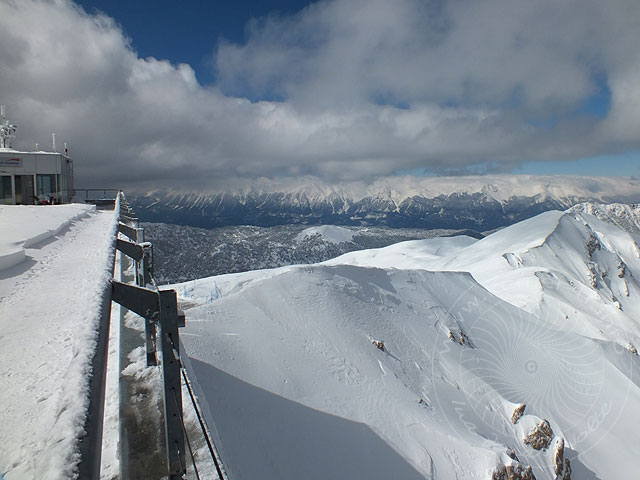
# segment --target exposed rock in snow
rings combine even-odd
[[[620,259],[617,269],[619,270],[618,275],[619,278],[624,278],[625,275],[627,270],[626,264]]]
[[[461,328],[458,328],[456,332],[449,330],[448,335],[449,339],[459,344],[465,346],[474,347],[468,337]]]
[[[523,440],[524,444],[530,446],[536,450],[546,450],[550,444],[554,435],[549,423],[545,418],[541,423],[531,430]]]
[[[556,443],[556,451],[554,459],[555,467],[555,480],[571,480],[571,466],[569,458],[564,458],[564,453],[565,447],[564,438],[560,438]]]
[[[585,246],[586,248],[589,260],[591,260],[594,252],[601,249],[601,245],[596,234],[591,232]]]
[[[526,404],[520,404],[519,406],[515,408],[511,417],[511,423],[516,424],[520,418],[521,418],[524,413],[526,406]]]
[[[502,466],[493,472],[492,476],[492,480],[536,480],[536,478],[532,471],[532,467],[530,466],[523,467],[522,465],[518,464],[516,465]]]

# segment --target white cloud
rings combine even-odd
[[[219,84],[210,88],[199,85],[190,66],[139,58],[116,23],[108,17],[89,15],[68,1],[0,0],[0,102],[7,105],[11,118],[20,124],[17,147],[31,148],[36,140],[44,146],[53,130],[60,141],[69,140],[80,183],[108,185],[184,183],[196,187],[225,183],[231,177],[318,175],[328,180],[365,179],[413,168],[456,169],[488,161],[507,167],[525,159],[565,159],[639,147],[640,108],[636,86],[640,76],[639,39],[640,7],[636,0],[608,2],[570,0],[529,2],[506,0],[431,2],[412,0],[339,0],[314,4],[294,16],[265,18],[251,23],[246,45],[222,43],[216,55]],[[596,75],[608,80],[612,95],[612,110],[605,120],[565,114],[577,108],[597,90]],[[249,102],[243,95],[260,98],[281,96],[285,101]],[[548,128],[547,115],[562,119],[554,128]],[[524,121],[533,117],[542,127]]]

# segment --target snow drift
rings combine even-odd
[[[0,239],[0,271],[10,268],[26,260],[25,249],[54,236],[59,233],[77,219],[88,216],[89,212],[95,211],[95,205],[70,204],[68,205],[59,205],[54,208],[44,208],[40,206],[10,206],[0,205],[0,229],[3,233]]]

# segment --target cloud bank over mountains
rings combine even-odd
[[[152,58],[140,58],[117,23],[106,15],[91,15],[69,1],[0,0],[0,102],[7,105],[10,118],[20,125],[15,147],[32,150],[35,142],[48,146],[51,131],[69,142],[81,185],[186,185],[197,189],[244,178],[316,176],[330,182],[370,179],[416,168],[449,173],[467,169],[509,171],[525,160],[562,160],[640,149],[640,49],[640,5],[636,0],[539,2],[501,0],[440,2],[418,1],[338,0],[313,3],[294,15],[255,19],[248,24],[245,44],[234,44],[221,39],[214,55],[217,83],[200,85],[191,66]]]

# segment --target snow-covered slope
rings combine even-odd
[[[295,238],[299,241],[304,241],[305,239],[318,236],[323,241],[331,243],[338,243],[351,242],[355,233],[354,231],[343,227],[328,225],[321,225],[323,226],[311,227],[304,230]]]
[[[570,464],[572,480],[631,478],[640,468],[638,423],[640,419],[640,358],[635,351],[640,342],[640,251],[630,233],[587,214],[553,211],[506,228],[479,241],[465,237],[410,241],[377,250],[353,252],[325,263],[219,276],[177,286],[189,319],[182,338],[204,403],[232,478],[392,478],[473,479],[504,478],[521,468],[525,479],[528,466],[538,479],[562,478]]]
[[[615,203],[613,204],[602,204],[587,202],[572,207],[571,211],[590,214],[604,221],[615,224],[627,231],[636,234],[640,234],[640,204],[631,205]]]

